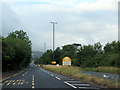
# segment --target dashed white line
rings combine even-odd
[[[61,80],[60,78],[56,77],[55,76],[56,79]]]
[[[64,82],[64,83],[74,88],[78,88],[73,85],[65,81]]]

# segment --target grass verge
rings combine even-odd
[[[81,70],[88,71],[98,72],[105,73],[109,73],[116,74],[120,74],[120,68],[112,67],[97,67],[95,68],[81,68]]]
[[[57,73],[67,76],[74,78],[78,80],[82,80],[82,81],[87,83],[94,84],[98,85],[104,88],[119,88],[120,86],[120,81],[116,80],[110,80],[100,77],[93,76],[80,73],[80,68],[78,67],[72,67],[62,66],[48,65],[42,65],[43,68]]]

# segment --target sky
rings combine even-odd
[[[52,28],[52,24],[49,22],[58,22],[55,26],[55,48],[60,47],[64,45],[75,43],[79,43],[83,45],[93,44],[97,42],[99,42],[103,45],[104,45],[109,42],[116,40],[117,42],[118,38],[118,1],[120,0],[2,0],[2,2],[0,6],[2,6],[2,12],[0,9],[0,14],[2,17],[2,22],[0,22],[0,29],[2,26],[2,36],[6,37],[9,33],[18,30],[23,30],[28,33],[27,34],[32,42],[32,50],[37,51],[44,51],[44,43],[46,43],[46,49],[52,49],[52,35],[53,31]]]

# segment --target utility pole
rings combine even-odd
[[[54,45],[55,39],[55,33],[54,35],[55,29],[55,24],[57,24],[57,22],[50,22],[53,26],[53,62],[54,60],[54,51],[55,43]]]

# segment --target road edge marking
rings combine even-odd
[[[19,72],[15,74],[14,74],[11,76],[9,76],[1,80],[0,81],[1,82],[5,81],[6,80],[19,74],[23,72],[24,70]]]

